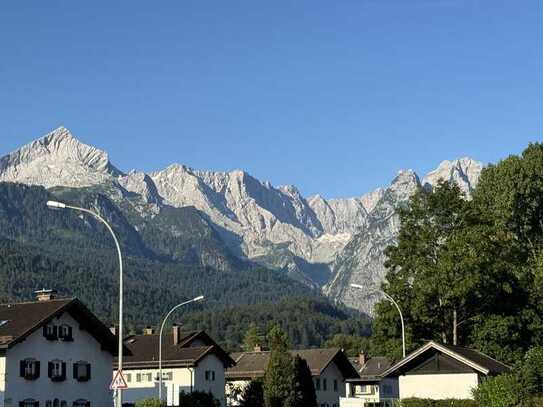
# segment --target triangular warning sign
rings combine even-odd
[[[111,390],[126,389],[128,388],[128,386],[122,372],[122,370],[117,370],[117,371],[111,383],[110,388]]]

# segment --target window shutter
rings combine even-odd
[[[86,368],[87,376],[87,380],[90,380],[91,378],[91,364],[89,363],[87,363]],[[90,406],[90,401],[89,404]]]
[[[55,339],[58,338],[58,328],[55,324],[55,326],[53,326],[53,336]]]
[[[39,401],[35,401],[34,403],[34,407],[39,407]]]
[[[22,401],[19,402],[19,407],[24,407],[24,402]]]
[[[72,333],[73,331],[71,326],[69,326],[68,329],[68,334],[69,340],[72,340],[73,338]]]
[[[26,362],[25,360],[21,360],[20,363],[20,377],[25,377],[25,372]]]
[[[78,363],[76,362],[77,363],[73,363],[73,377],[74,379],[78,379]]]
[[[67,367],[65,362],[62,362],[62,371],[61,380],[65,380],[66,378],[66,373]]]
[[[39,378],[40,376],[40,361],[36,361],[34,362],[35,364],[35,374],[34,378]]]

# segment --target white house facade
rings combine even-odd
[[[439,400],[440,399],[473,399],[472,392],[485,377],[496,375],[511,371],[510,367],[484,354],[473,349],[457,346],[445,345],[434,342],[429,342],[406,357],[387,370],[384,374],[387,378],[398,378],[400,399],[415,397]]]
[[[163,336],[163,356],[162,365],[163,381],[162,396],[168,406],[175,406],[179,404],[179,397],[181,393],[191,393],[196,391],[210,393],[222,406],[226,406],[225,391],[225,369],[235,363],[205,332],[181,332],[178,326],[174,326],[171,332]],[[124,375],[128,385],[128,389],[123,391],[123,403],[134,404],[141,399],[159,396],[158,337],[152,330],[147,329],[143,335],[134,335],[126,338],[125,345],[131,354],[125,357],[123,364]]]
[[[0,305],[0,405],[8,407],[91,407],[112,406],[113,400],[109,387],[111,380],[111,369],[116,340],[107,327],[102,324],[82,303],[75,299],[58,299],[42,296],[42,301]]]
[[[304,350],[294,350],[290,351],[293,356],[299,356],[306,361],[312,374],[317,400],[318,407],[339,407],[339,399],[345,396],[345,380],[359,376],[344,353],[339,349],[306,349]],[[252,352],[239,353],[232,355],[237,364],[226,371],[228,406],[234,406],[239,404],[244,388],[253,380],[263,377],[269,361],[270,355],[269,351],[256,350]]]

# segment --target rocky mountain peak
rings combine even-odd
[[[480,176],[483,166],[483,164],[468,157],[462,158],[450,161],[446,160],[441,162],[437,169],[433,170],[424,177],[422,183],[423,187],[434,187],[441,180],[456,183],[468,198],[470,197]]]

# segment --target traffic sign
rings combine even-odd
[[[122,372],[122,370],[117,370],[117,371],[111,383],[110,388],[111,390],[126,389],[128,388],[128,386]]]

